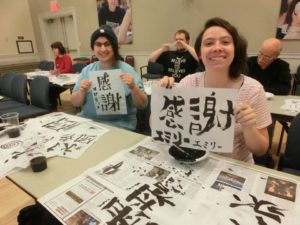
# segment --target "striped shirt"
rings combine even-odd
[[[253,109],[257,117],[256,129],[260,129],[265,128],[270,125],[272,121],[271,119],[270,110],[268,106],[263,86],[257,81],[249,77],[244,75],[244,80],[242,85],[239,90],[237,98],[237,104],[241,103],[250,105]],[[252,154],[247,148],[243,134],[241,125],[237,123],[235,124],[234,139],[234,148],[232,153],[227,153],[221,154],[229,157],[247,162],[254,163],[253,159]],[[194,74],[187,76],[181,80],[178,86],[181,87],[204,87],[204,72],[199,72]]]

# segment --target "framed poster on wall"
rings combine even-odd
[[[97,10],[99,27],[100,26],[105,24],[111,26],[114,31],[118,39],[118,44],[131,44],[133,39],[132,23],[131,0],[96,0],[97,4]]]
[[[281,5],[278,19],[278,23],[277,27],[276,36],[279,39],[296,40],[300,40],[300,0],[281,0]]]
[[[34,53],[33,44],[32,46],[32,41],[30,40],[17,40],[16,43],[18,51],[19,54]]]

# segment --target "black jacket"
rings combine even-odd
[[[270,92],[276,95],[288,95],[290,91],[291,87],[291,77],[290,73],[289,64],[286,62],[278,58],[273,61],[267,68],[263,69],[258,65],[257,60],[257,56],[253,56],[253,57],[248,58],[248,74],[245,74],[259,81],[263,86],[265,90],[265,91]]]

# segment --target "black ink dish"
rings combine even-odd
[[[30,160],[30,164],[33,171],[34,172],[38,172],[42,171],[47,168],[47,164],[46,157],[44,156],[41,156],[34,158]]]
[[[194,149],[189,148],[185,147],[179,147],[174,145],[169,148],[169,153],[174,159],[184,163],[191,164],[199,162],[206,158],[208,153],[207,151]]]
[[[9,128],[11,129],[7,129],[7,133],[9,137],[10,138],[14,138],[20,136],[20,132],[19,128]]]

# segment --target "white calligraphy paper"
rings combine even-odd
[[[235,101],[238,91],[231,89],[188,88],[175,88],[169,89],[153,86],[152,89],[151,112],[152,136],[154,140],[185,147],[217,152],[233,152],[234,128],[235,124],[234,113]]]
[[[5,176],[17,168],[26,168],[29,164],[29,158],[27,157],[23,143],[27,140],[34,137],[42,143],[44,155],[48,158],[56,156],[60,156],[74,159],[78,158],[94,143],[104,134],[109,130],[106,128],[102,127],[95,123],[92,123],[87,119],[58,112],[28,120],[19,137],[11,139],[6,135],[0,136],[0,177]]]
[[[300,112],[300,100],[298,99],[285,99],[285,104],[282,106],[281,107],[282,109],[297,113]]]
[[[95,107],[97,115],[112,115],[127,114],[126,96],[125,95],[124,84],[120,77],[121,73],[121,69],[114,69],[116,70],[94,71],[90,72],[90,79],[92,82],[91,88]]]

